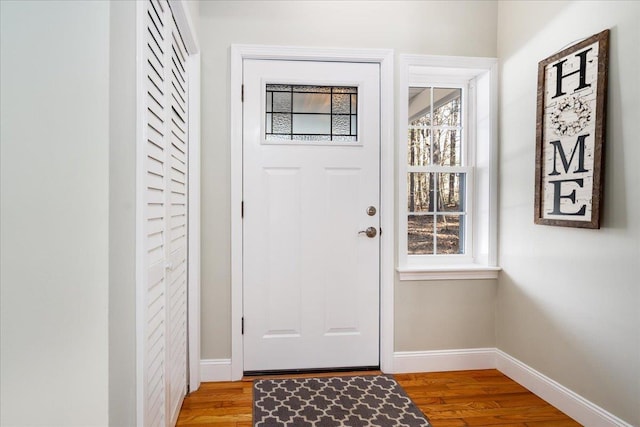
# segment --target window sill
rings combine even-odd
[[[475,264],[469,265],[454,265],[426,267],[403,267],[397,269],[400,281],[417,281],[440,280],[463,280],[486,279],[497,279],[501,268],[497,267],[479,265]]]

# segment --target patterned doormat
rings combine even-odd
[[[353,427],[376,426],[412,426],[430,427],[429,422],[406,394],[400,386],[391,376],[376,375],[372,376],[255,380],[253,388],[254,399],[253,420],[255,427],[276,426],[318,426],[323,427],[344,426]]]

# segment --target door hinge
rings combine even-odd
[[[244,218],[244,201],[242,201],[241,204],[241,218]]]
[[[241,102],[244,102],[244,83],[241,87]]]
[[[241,320],[241,334],[244,335],[244,317],[242,317]]]

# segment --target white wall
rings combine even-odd
[[[409,53],[472,56],[495,56],[497,3],[493,1],[420,2],[410,1],[384,1],[374,2],[352,1],[325,2],[313,1],[217,1],[200,3],[200,39],[202,51],[202,341],[202,359],[227,358],[231,357],[230,212],[229,82],[229,48],[232,43],[362,48],[392,48],[397,53]],[[396,289],[396,350],[430,350],[454,347],[493,346],[495,341],[492,317],[496,281],[397,284]],[[475,310],[424,310],[425,306],[441,308],[446,301],[454,301],[463,306],[475,305]],[[438,324],[438,334],[430,327],[421,326]],[[472,330],[466,332],[462,325],[468,325]],[[416,333],[407,334],[408,329]]]
[[[498,54],[501,62],[500,193],[499,263],[503,269],[498,286],[497,343],[499,348],[633,425],[640,425],[640,177],[640,145],[637,140],[640,133],[640,2],[499,2],[498,37]],[[533,216],[537,62],[575,41],[606,29],[611,29],[607,136],[605,162],[604,206],[601,230],[592,230],[534,225]]]
[[[136,154],[137,146],[136,121],[137,117],[136,104],[136,1],[111,1],[110,5],[109,101],[109,284],[109,424],[115,426],[132,426],[136,424],[136,229]]]
[[[109,6],[108,2],[2,1],[0,5],[1,29],[1,137],[1,370],[0,425],[106,425],[108,421],[108,235],[109,97]]]

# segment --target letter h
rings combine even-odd
[[[587,87],[591,87],[591,83],[586,83],[586,76],[587,54],[594,48],[590,48],[574,55],[580,59],[580,65],[579,69],[562,75],[563,64],[567,61],[567,58],[553,65],[556,69],[556,94],[551,98],[555,98],[567,94],[562,89],[562,83],[563,79],[579,72],[579,86],[574,91],[574,92]]]

